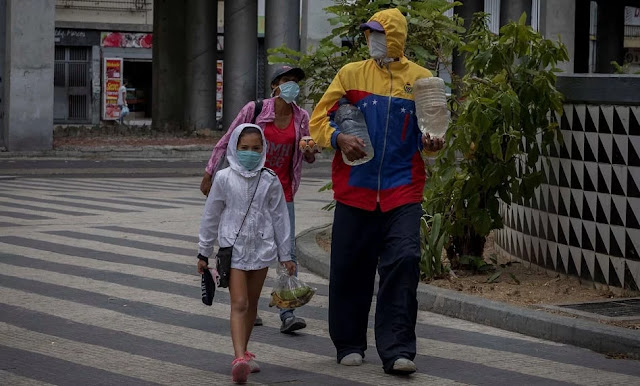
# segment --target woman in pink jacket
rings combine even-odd
[[[305,74],[300,68],[282,66],[275,71],[271,82],[272,98],[263,100],[261,112],[255,118],[255,124],[263,129],[267,142],[267,152],[265,166],[275,171],[283,187],[290,220],[292,238],[291,255],[292,261],[297,262],[295,244],[295,230],[294,197],[299,187],[301,178],[302,160],[311,163],[315,161],[315,154],[311,151],[302,151],[298,145],[302,137],[309,135],[309,114],[294,102],[299,93],[298,82],[304,78]],[[201,183],[201,190],[203,194],[208,195],[211,188],[214,173],[219,160],[225,153],[233,129],[243,123],[253,123],[256,104],[252,101],[245,105],[235,118],[227,132],[218,142],[214,148]],[[281,333],[289,333],[306,327],[305,320],[294,315],[293,310],[280,310],[282,325],[280,329]],[[256,325],[263,324],[258,316]]]

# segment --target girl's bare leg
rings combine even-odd
[[[250,272],[240,270],[232,268],[230,272],[229,288],[231,307],[230,326],[231,324],[231,334],[235,357],[238,358],[244,357],[247,346],[249,335],[246,328],[247,321],[249,317],[248,313],[249,307],[249,295],[248,288]]]
[[[246,338],[244,346],[246,351],[251,333],[254,326],[254,322],[257,314],[257,308],[259,299],[268,270],[268,267],[260,270],[246,272],[248,278],[247,282],[248,302],[247,318],[245,322]]]

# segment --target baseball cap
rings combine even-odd
[[[379,22],[373,21],[369,21],[369,22],[361,24],[359,29],[363,31],[368,29],[371,30],[384,33],[385,32],[384,28]]]
[[[271,84],[273,84],[281,77],[287,74],[295,75],[297,82],[305,78],[305,72],[300,68],[296,67],[284,66],[276,68],[271,79]]]

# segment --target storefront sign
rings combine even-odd
[[[223,86],[223,61],[218,59],[217,64],[217,74],[216,78],[217,82],[216,95],[216,119],[219,120],[222,118],[222,108]]]
[[[120,110],[117,104],[118,96],[118,92],[122,84],[123,58],[104,58],[103,63],[103,120],[114,120],[119,118],[120,114]]]
[[[636,26],[640,26],[640,8],[632,7],[625,7],[625,25]]]
[[[101,46],[104,47],[129,48],[144,48],[148,49],[152,48],[152,33],[135,33],[113,32],[102,32],[100,38]]]
[[[89,46],[98,45],[100,41],[100,35],[99,31],[91,30],[81,30],[57,28],[55,30],[54,40],[56,45],[75,46]]]

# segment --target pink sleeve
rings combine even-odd
[[[222,138],[218,141],[213,150],[205,170],[208,174],[212,175],[218,162],[226,150],[231,134],[236,127],[244,123],[251,123],[255,108],[255,102],[254,101],[248,103],[243,107],[229,127],[227,131]]]

